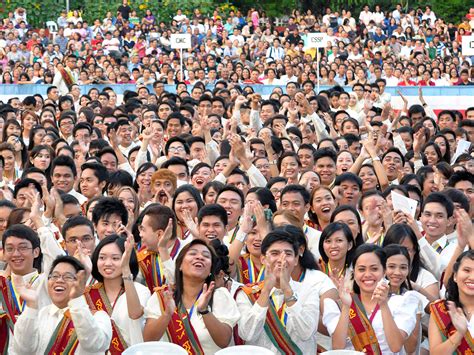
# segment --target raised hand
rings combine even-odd
[[[173,220],[174,219],[170,218],[162,236],[161,237],[158,242],[158,249],[167,249],[169,241],[172,239],[173,235]],[[187,210],[185,211],[189,213]]]
[[[338,291],[339,297],[344,305],[350,307],[352,303],[352,296],[351,296],[349,284],[350,284],[350,278],[348,274],[347,274],[343,277],[339,277],[338,273],[336,272],[339,270],[334,270],[329,276],[335,285]]]
[[[134,249],[134,239],[132,234],[131,233],[127,235],[127,237],[125,241],[125,248],[124,252],[122,256],[121,263],[122,274],[125,275],[129,275],[131,274],[130,265],[130,260],[132,253]]]
[[[111,143],[112,147],[116,148],[117,147],[121,144],[120,140],[115,129],[111,129],[108,135],[110,143]]]
[[[243,216],[242,216],[240,224],[240,228],[244,233],[249,234],[253,227],[252,214],[252,213],[254,209],[252,205],[248,203],[248,204],[245,205]]]
[[[149,142],[152,138],[154,134],[153,129],[151,127],[147,127],[146,129],[142,131],[142,138],[144,142]]]
[[[462,309],[463,308],[457,308],[453,301],[447,301],[448,309],[448,314],[450,315],[452,323],[458,332],[463,335],[467,332],[468,322],[466,317]]]
[[[13,283],[16,291],[18,292],[20,296],[26,303],[30,308],[37,308],[38,298],[38,292],[29,285],[25,283],[22,277],[17,275],[12,274]]]
[[[77,247],[74,256],[77,259],[83,264],[85,268],[86,278],[87,279],[91,273],[92,269],[92,262],[90,256],[89,257],[90,252],[89,250],[85,248],[81,241],[77,241]]]
[[[193,236],[195,238],[200,238],[199,233],[198,227],[197,220],[193,219],[191,215],[189,210],[186,209],[182,211],[183,221],[186,227],[190,232]]]
[[[276,283],[276,277],[274,273],[276,266],[277,268],[276,262],[274,267],[272,269],[272,265],[267,261],[269,260],[265,260],[264,264],[265,268],[264,289],[265,289],[269,292],[275,287]]]
[[[422,148],[426,142],[425,128],[423,127],[419,129],[414,135],[413,149],[415,153],[420,153]]]
[[[209,286],[205,283],[203,286],[202,292],[197,301],[197,309],[200,313],[206,310],[208,306],[214,290],[215,288],[215,282],[211,281],[209,285]]]
[[[468,213],[463,209],[457,209],[454,214],[456,222],[456,229],[458,237],[458,241],[459,245],[464,247],[468,244],[470,239],[474,237],[474,229],[472,221]]]
[[[382,305],[387,303],[388,301],[390,288],[388,283],[386,280],[382,279],[378,284],[375,289],[373,293],[372,298],[376,300],[379,305]]]
[[[280,257],[279,264],[280,262],[280,288],[284,291],[291,287],[290,284],[291,276],[291,272],[289,267],[288,262],[284,253],[282,253]]]
[[[262,238],[263,239],[269,232],[269,223],[266,218],[265,215],[264,209],[260,201],[257,201],[255,205],[254,204],[253,212],[256,217],[256,227],[257,231]]]
[[[86,287],[87,278],[87,274],[86,271],[82,270],[76,274],[76,280],[72,282],[72,285],[69,296],[70,296],[70,299],[74,299],[78,297],[83,295]]]

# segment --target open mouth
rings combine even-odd
[[[331,212],[331,208],[329,207],[323,207],[322,209],[321,207],[321,212],[326,213],[327,213]]]
[[[203,269],[204,267],[204,263],[200,262],[196,262],[192,264],[192,266],[198,269]]]

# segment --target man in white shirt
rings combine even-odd
[[[87,198],[78,192],[74,188],[74,184],[77,174],[76,167],[74,161],[71,157],[65,155],[61,155],[53,160],[51,168],[51,176],[53,185],[55,188],[73,196],[78,200],[81,205],[87,201]]]
[[[457,244],[457,240],[448,240],[446,233],[447,229],[454,212],[454,204],[446,195],[436,192],[432,192],[425,200],[423,205],[420,219],[425,235],[419,239],[420,253],[423,261],[426,267],[433,275],[439,279],[446,268],[456,248]]]
[[[79,355],[86,354],[102,354],[108,350],[112,337],[112,328],[110,319],[105,311],[98,311],[92,314],[83,296],[88,276],[83,265],[75,258],[68,256],[62,256],[55,260],[48,276],[48,293],[52,303],[42,308],[38,308],[38,294],[28,289],[20,278],[19,283],[19,292],[22,299],[26,301],[26,309],[18,319],[11,348],[11,353],[30,353],[34,354],[51,353],[63,353],[68,347],[71,352]]]
[[[372,14],[369,10],[369,6],[367,5],[365,5],[362,12],[360,13],[359,20],[366,26],[368,26],[370,22],[373,18],[372,19]]]
[[[310,193],[301,185],[287,185],[282,191],[280,197],[280,209],[287,210],[294,214],[300,221],[304,221],[305,215],[309,210],[310,206]],[[304,231],[308,241],[308,248],[315,257],[318,261],[320,256],[319,249],[319,240],[321,233],[313,228],[306,225],[304,227]]]
[[[247,344],[265,347],[275,353],[280,353],[284,348],[286,353],[295,353],[312,354],[316,353],[316,343],[314,339],[319,319],[319,302],[318,291],[314,283],[300,283],[292,280],[291,274],[297,263],[298,245],[294,237],[287,232],[279,230],[275,230],[267,235],[262,242],[262,257],[265,268],[265,278],[263,283],[245,286],[237,291],[236,300],[241,316],[238,325],[238,334],[241,339],[236,339],[236,344],[243,340]]]
[[[266,53],[267,61],[268,62],[275,61],[279,61],[283,59],[285,55],[284,49],[280,46],[280,40],[276,37],[273,41],[273,46],[269,47]]]

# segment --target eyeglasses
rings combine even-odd
[[[72,282],[77,280],[77,277],[71,273],[60,274],[58,273],[53,273],[48,276],[48,280],[54,281],[58,281],[61,279],[66,282]]]
[[[30,250],[34,249],[32,248],[34,247],[22,246],[16,247],[8,246],[4,248],[4,252],[8,254],[12,254],[16,251],[17,251],[22,254],[24,254]]]
[[[170,147],[168,150],[173,153],[182,152],[185,150],[184,147]]]

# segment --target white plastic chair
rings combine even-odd
[[[364,353],[352,350],[331,350],[329,351],[327,351],[320,354],[322,355],[364,355]]]
[[[53,42],[58,31],[58,26],[55,21],[47,21],[46,23],[46,27],[47,27],[51,36],[53,36],[52,37]]]
[[[225,348],[220,350],[215,353],[215,355],[273,355],[275,354],[271,351],[265,348],[257,346],[249,345],[241,345],[237,346],[234,346]]]
[[[181,347],[173,343],[157,341],[155,342],[146,342],[134,345],[126,349],[123,353],[123,355],[160,355],[164,354],[169,355],[188,355],[187,351]]]

